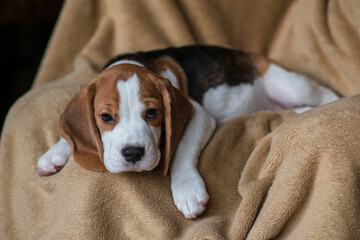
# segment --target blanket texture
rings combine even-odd
[[[360,3],[356,0],[339,1],[335,0],[270,0],[228,1],[188,0],[175,1],[161,0],[78,0],[65,3],[32,89],[15,103],[8,115],[2,132],[0,150],[0,239],[360,239],[360,94],[360,60]],[[187,220],[176,208],[171,197],[170,176],[163,177],[159,168],[150,172],[113,174],[92,172],[82,168],[70,158],[68,163],[58,174],[48,177],[40,177],[36,171],[37,159],[50,147],[59,140],[58,119],[67,104],[85,82],[89,82],[110,58],[121,53],[189,44],[216,44],[264,54],[292,70],[309,75],[321,83],[332,88],[345,97],[333,103],[319,107],[302,114],[261,112],[239,117],[219,125],[211,141],[203,152],[199,162],[199,170],[206,184],[210,199],[205,213],[195,220]]]

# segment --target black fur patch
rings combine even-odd
[[[242,83],[248,83],[252,84],[256,77],[259,75],[248,54],[238,50],[231,49],[215,46],[196,46],[175,47],[159,50],[144,52],[138,52],[120,55],[111,60],[104,68],[106,68],[115,62],[124,59],[138,61],[151,70],[154,70],[152,64],[151,64],[154,59],[164,56],[170,56],[182,66],[187,76],[188,80],[189,96],[201,103],[205,92],[220,85],[225,84],[232,86],[238,85]]]

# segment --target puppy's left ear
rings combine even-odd
[[[170,81],[162,78],[160,81],[160,88],[163,100],[164,106],[164,115],[165,145],[162,150],[163,170],[163,174],[166,175],[168,171],[170,163],[187,123],[191,118],[193,114],[193,107],[189,100],[180,92],[177,88],[173,87]]]

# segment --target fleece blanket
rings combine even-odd
[[[15,103],[9,112],[2,132],[0,148],[0,239],[360,239],[360,94],[360,42],[360,3],[356,0],[339,1],[335,0],[255,0],[247,1],[229,0],[225,1],[189,0],[174,1],[162,0],[78,0],[65,3],[32,89]],[[200,157],[199,170],[205,181],[210,198],[206,211],[196,220],[186,220],[173,204],[170,188],[170,176],[162,176],[161,169],[139,173],[95,173],[82,168],[70,158],[68,163],[58,174],[48,177],[40,177],[36,172],[36,161],[46,150],[59,140],[58,119],[67,104],[83,84],[91,80],[109,58],[121,53],[188,44],[216,44],[264,54],[290,69],[310,76],[339,93],[344,98],[302,114],[261,112],[239,117],[219,125],[212,139]]]

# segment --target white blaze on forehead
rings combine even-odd
[[[121,64],[131,64],[136,65],[142,67],[146,67],[143,64],[137,61],[132,60],[128,60],[122,59],[124,60],[120,60],[113,63],[106,68],[107,69],[113,66]]]
[[[121,80],[117,82],[117,88],[119,92],[120,98],[119,112],[120,118],[119,125],[126,124],[136,124],[139,120],[143,121],[141,117],[141,114],[144,108],[144,104],[140,102],[139,85],[139,80],[136,74],[135,74],[126,81],[121,81]]]

